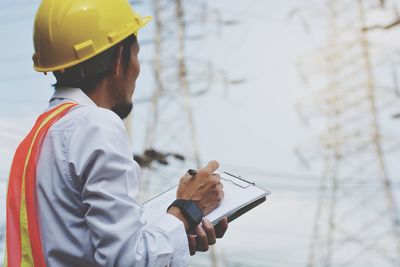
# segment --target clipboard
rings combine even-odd
[[[271,193],[269,191],[259,188],[252,182],[246,180],[239,176],[234,175],[227,172],[217,172],[221,177],[225,194],[224,198],[218,207],[205,216],[215,226],[223,217],[227,217],[229,223],[262,203],[266,201],[266,197]],[[144,207],[145,216],[147,220],[147,224],[150,225],[158,219],[164,214],[165,214],[168,207],[176,198],[176,193],[178,185],[158,195],[143,203]]]

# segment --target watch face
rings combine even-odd
[[[199,207],[192,201],[190,201],[186,207],[185,206],[186,210],[197,224],[201,222],[203,215],[203,213]]]

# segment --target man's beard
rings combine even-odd
[[[133,103],[122,103],[115,105],[111,110],[115,113],[122,119],[124,119],[128,117],[128,116],[131,112],[133,108]]]

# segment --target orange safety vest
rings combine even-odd
[[[61,118],[72,108],[78,104],[72,103],[64,103],[42,114],[37,120],[33,128],[17,148],[13,161],[10,173],[7,197],[6,216],[6,244],[5,267],[14,267],[29,266],[42,267],[46,266],[44,257],[42,247],[38,217],[36,187],[36,168],[38,156],[42,143],[47,132],[52,125]]]

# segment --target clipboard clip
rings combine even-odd
[[[230,173],[224,171],[219,174],[225,174],[228,176],[235,178],[236,179],[230,179],[230,178],[223,175],[221,175],[221,179],[223,179],[223,180],[231,183],[244,189],[248,188],[250,186],[255,186],[255,183],[253,182],[248,181],[239,176],[234,175]]]

